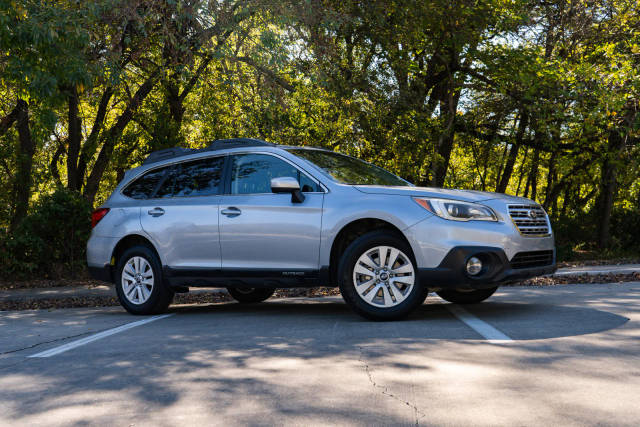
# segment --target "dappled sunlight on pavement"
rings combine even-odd
[[[499,329],[514,341],[493,345],[447,311],[445,302],[433,296],[405,322],[367,322],[352,314],[339,298],[277,300],[250,307],[233,303],[174,307],[174,316],[97,341],[47,359],[25,359],[35,350],[14,352],[0,360],[0,423],[41,424],[71,424],[75,423],[157,425],[178,424],[328,424],[349,425],[394,424],[538,425],[631,424],[640,417],[635,397],[640,389],[639,360],[640,352],[637,303],[640,298],[640,284],[544,288],[505,288],[484,304],[465,307],[469,312]],[[10,316],[0,319],[8,326],[32,325],[38,318],[47,324],[72,329],[85,322],[85,328],[96,328],[87,314],[93,313],[100,326],[140,320],[112,309],[42,313],[19,319]],[[42,329],[42,340],[58,330]],[[58,344],[41,345],[40,351]]]

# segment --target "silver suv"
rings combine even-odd
[[[283,146],[252,139],[217,140],[207,148],[196,150],[173,148],[151,153],[141,166],[128,171],[109,199],[92,214],[93,230],[87,246],[87,259],[90,272],[97,279],[114,282],[123,308],[134,314],[159,313],[167,308],[176,292],[187,292],[191,286],[225,287],[238,302],[253,303],[267,299],[277,287],[339,286],[344,300],[358,313],[372,320],[400,319],[422,303],[430,291],[453,303],[477,303],[491,296],[500,284],[556,271],[554,240],[548,218],[541,206],[528,199],[486,192],[417,187],[385,170],[355,158],[322,149]]]

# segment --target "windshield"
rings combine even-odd
[[[311,162],[322,169],[337,181],[341,183],[355,185],[374,185],[397,186],[406,186],[411,184],[399,177],[381,168],[358,159],[337,153],[328,151],[308,149],[288,149],[288,151]]]

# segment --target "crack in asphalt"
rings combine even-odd
[[[0,352],[0,356],[19,352],[37,347],[44,344],[48,344],[73,338],[79,337],[85,335],[94,334],[94,330],[78,334],[59,338],[47,341],[40,342],[32,345],[21,348]],[[17,365],[27,362],[29,359],[26,357],[17,362],[9,365],[0,366],[0,371],[4,371]],[[100,330],[96,332],[101,332]]]
[[[57,342],[86,335],[91,334],[98,332],[102,332],[103,330],[93,331],[84,332],[79,334],[63,337],[57,338],[52,340],[40,342],[32,345],[17,349],[15,349],[3,352],[0,352],[0,356],[3,355],[14,353],[34,348],[44,344],[48,344]]]
[[[359,360],[363,365],[368,378],[373,387],[380,390],[382,394],[406,405],[413,409],[415,422],[416,427],[420,425],[419,421],[427,415],[419,409],[417,405],[410,402],[404,400],[390,392],[387,386],[377,384],[373,377],[372,370],[364,359],[364,352],[362,347],[358,347],[360,355]]]
[[[73,335],[62,337],[47,341],[45,341],[30,345],[22,348],[10,350],[4,352],[0,352],[0,356],[4,355],[18,352],[34,348],[43,345],[57,342],[62,341],[73,338],[81,337],[87,335],[99,333],[117,327],[122,326],[128,323],[128,322],[118,326],[114,326],[102,329],[92,330]]]

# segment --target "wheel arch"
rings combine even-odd
[[[359,237],[369,232],[386,230],[393,233],[406,242],[408,246],[412,251],[411,256],[415,257],[411,243],[400,229],[395,225],[390,222],[383,219],[371,217],[354,220],[344,225],[336,235],[331,245],[329,268],[329,279],[332,284],[337,284],[337,271],[341,256],[349,245]]]
[[[147,247],[154,252],[162,266],[162,261],[160,257],[158,252],[152,242],[147,238],[139,234],[131,234],[120,239],[113,249],[110,260],[111,260],[112,275],[113,277],[113,270],[117,264],[120,257],[126,250],[134,246],[138,246],[138,245]]]

